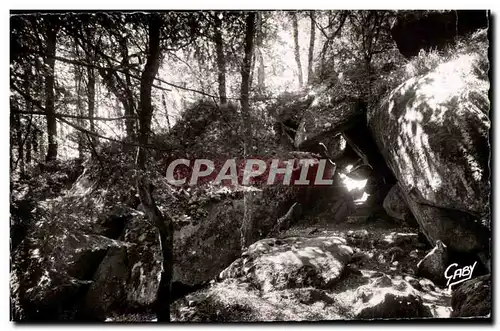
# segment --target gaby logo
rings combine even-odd
[[[450,290],[452,285],[461,283],[468,280],[472,278],[473,271],[477,263],[477,260],[473,265],[462,267],[464,268],[459,268],[457,263],[452,263],[454,264],[449,265],[445,271],[444,275],[447,280],[447,285]]]

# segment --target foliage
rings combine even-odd
[[[480,75],[486,76],[489,68],[487,30],[479,30],[468,36],[457,38],[454,43],[450,44],[442,50],[431,50],[429,51],[421,50],[418,55],[410,60],[398,64],[395,70],[391,71],[390,77],[393,79],[386,79],[384,84],[386,85],[385,90],[390,90],[409,79],[415,77],[424,75],[432,71],[440,65],[458,58],[463,55],[472,54],[478,54],[480,60],[476,68],[481,71]]]

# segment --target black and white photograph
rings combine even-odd
[[[492,88],[493,16],[489,10],[303,9],[188,9],[174,10],[9,10],[9,103],[8,116],[9,148],[9,313],[11,323],[150,323],[381,322],[492,322]]]

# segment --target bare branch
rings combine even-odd
[[[103,117],[91,117],[78,115],[74,115],[57,113],[55,115],[60,117],[67,118],[71,118],[87,120],[108,121],[114,121],[126,119],[135,119],[138,117],[133,116],[111,117],[113,118]],[[39,111],[32,110],[34,111],[13,110],[17,113],[29,115],[29,114],[36,115],[40,115],[45,116],[46,114],[45,112]]]
[[[142,145],[137,143],[129,142],[125,142],[121,140],[116,139],[104,136],[94,132],[88,130],[80,126],[69,121],[57,114],[54,115],[59,121],[64,123],[84,133],[100,138],[110,141],[122,144],[122,145],[126,145],[145,148],[155,150],[167,152],[171,152],[171,149],[164,149],[149,145]],[[36,100],[27,95],[18,88],[15,85],[11,84],[11,88],[30,101],[34,105],[45,113],[47,112],[44,107]]]

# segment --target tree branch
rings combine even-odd
[[[135,119],[138,117],[133,116],[111,117],[113,118],[101,117],[92,117],[77,115],[73,115],[57,113],[55,115],[59,117],[67,118],[71,118],[87,120],[108,121],[113,121],[127,119]],[[45,116],[46,114],[45,112],[39,111],[32,111],[14,110],[15,113],[30,115],[38,115]]]
[[[145,148],[155,150],[167,152],[171,152],[171,149],[164,149],[149,145],[144,146],[144,145],[139,144],[131,142],[125,142],[121,140],[116,139],[104,136],[94,132],[88,130],[84,128],[65,119],[61,116],[55,113],[55,117],[60,121],[74,128],[75,129],[87,134],[100,138],[125,145]],[[24,93],[18,88],[11,83],[11,88],[18,92],[22,96],[28,99],[38,108],[44,112],[46,111],[45,109],[39,102],[28,96]]]

